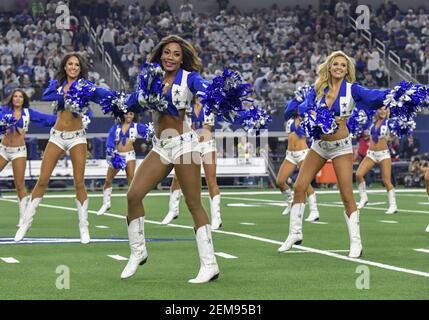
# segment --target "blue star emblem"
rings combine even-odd
[[[340,144],[338,142],[335,144],[337,148],[338,146],[339,148]]]
[[[347,140],[345,140],[345,144],[348,144],[350,142]]]
[[[180,141],[183,142],[184,140],[183,136],[180,136]]]
[[[174,93],[174,95],[180,95],[180,91],[181,90],[177,89],[176,90]]]
[[[182,102],[178,99],[177,98],[174,102],[175,105],[180,105],[180,102]]]

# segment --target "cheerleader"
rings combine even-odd
[[[19,221],[17,227],[21,226],[23,221],[24,213],[28,200],[27,192],[25,186],[25,175],[27,155],[27,151],[25,143],[25,135],[28,130],[30,122],[43,127],[52,127],[56,120],[56,116],[40,113],[30,108],[30,100],[26,93],[21,89],[14,89],[6,101],[6,105],[0,110],[0,122],[4,122],[4,130],[0,130],[4,135],[0,145],[0,173],[10,161],[11,162],[14,177],[14,181],[18,196],[19,212]],[[13,121],[6,126],[7,119]]]
[[[377,110],[376,120],[370,128],[370,142],[366,157],[362,161],[357,169],[356,176],[360,196],[360,200],[357,206],[357,209],[363,209],[368,202],[368,197],[366,191],[366,186],[364,178],[367,172],[377,163],[380,165],[381,175],[382,179],[387,191],[388,195],[389,209],[384,213],[389,214],[393,214],[398,211],[397,207],[394,187],[391,181],[391,175],[392,163],[387,141],[390,136],[390,131],[388,125],[389,111],[385,106]]]
[[[190,107],[194,95],[201,94],[206,90],[208,83],[199,74],[202,68],[201,60],[192,44],[178,36],[172,35],[164,38],[154,47],[148,62],[160,64],[165,74],[163,81],[163,96],[167,102],[166,109],[152,111],[152,116],[154,123],[155,134],[153,138],[153,148],[145,158],[137,170],[127,193],[128,209],[127,221],[128,227],[128,234],[131,253],[129,260],[121,275],[122,280],[135,275],[138,267],[146,262],[148,257],[144,234],[145,209],[142,201],[151,190],[170,173],[173,168],[180,182],[187,206],[193,218],[198,251],[200,258],[200,269],[198,275],[193,279],[189,280],[190,283],[204,283],[219,278],[219,269],[215,255],[209,220],[201,201],[201,189],[200,154],[198,135],[184,121],[186,109]],[[145,105],[145,101],[137,91],[126,103],[134,106],[137,99]]]
[[[136,164],[136,156],[133,144],[139,135],[145,139],[148,137],[148,126],[144,124],[138,123],[138,116],[133,112],[129,112],[124,115],[121,123],[113,125],[109,131],[108,137],[106,143],[106,158],[108,161],[109,165],[105,182],[103,189],[103,203],[96,215],[102,215],[111,208],[112,183],[113,179],[121,169],[125,169],[129,186],[134,176]],[[116,165],[112,158],[117,156],[121,157],[125,160],[123,164]]]
[[[304,129],[300,126],[301,118],[295,113],[286,123],[286,132],[288,135],[288,148],[286,152],[286,156],[279,170],[276,180],[277,186],[285,197],[286,203],[286,207],[282,214],[287,215],[291,209],[292,203],[292,196],[291,191],[287,183],[288,178],[292,175],[296,168],[300,168],[302,163],[309,151],[306,140],[306,135]],[[310,213],[306,220],[312,222],[319,220],[319,213],[317,205],[316,195],[313,188],[310,183],[306,192],[308,199]],[[293,109],[298,107],[298,100],[294,99],[289,102],[284,111]]]
[[[317,79],[314,87],[304,101],[298,108],[299,114],[305,116],[305,123],[317,125],[307,128],[309,133],[314,138],[311,149],[303,162],[294,186],[294,199],[290,214],[289,234],[285,242],[277,251],[282,252],[288,251],[295,244],[299,244],[303,241],[302,228],[302,221],[304,209],[305,193],[310,183],[325,164],[328,159],[332,159],[333,165],[338,182],[338,186],[345,209],[344,215],[348,230],[350,241],[349,257],[356,258],[362,255],[362,245],[360,236],[359,215],[354,198],[352,177],[353,171],[352,143],[345,119],[351,116],[356,103],[360,102],[368,108],[376,109],[383,106],[383,101],[388,92],[387,90],[373,90],[367,89],[355,83],[355,67],[351,59],[341,51],[336,51],[327,57],[326,61],[319,66]],[[291,112],[286,111],[286,118],[290,118]]]
[[[59,159],[64,152],[69,152],[73,167],[73,176],[76,194],[75,202],[77,207],[81,243],[86,244],[90,242],[88,215],[88,198],[84,181],[84,177],[87,149],[86,133],[82,119],[88,114],[89,109],[87,105],[89,101],[100,103],[102,99],[111,95],[111,91],[98,87],[86,80],[88,76],[88,68],[83,58],[78,53],[69,53],[63,57],[54,80],[50,82],[49,86],[43,93],[42,100],[54,102],[57,119],[54,126],[50,132],[50,138],[44,152],[39,179],[34,188],[25,211],[23,223],[15,235],[15,241],[21,241],[31,226],[35,215],[49,182],[52,173]]]
[[[216,169],[217,153],[215,140],[212,136],[212,129],[214,126],[214,116],[206,116],[201,104],[197,99],[191,111],[191,115],[185,117],[190,120],[190,125],[199,135],[199,143],[201,156],[210,198],[211,226],[211,230],[217,230],[221,228],[222,224],[220,208],[220,193],[216,177]],[[166,216],[163,220],[161,224],[166,225],[170,223],[174,219],[178,218],[179,212],[179,207],[181,192],[179,182],[175,174],[173,178],[170,190],[169,210]]]

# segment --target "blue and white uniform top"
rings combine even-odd
[[[389,119],[383,119],[383,120],[381,124],[377,129],[376,127],[376,123],[373,123],[370,128],[370,132],[372,139],[375,143],[378,143],[378,141],[380,138],[384,139],[388,139],[389,138],[391,134],[390,129],[388,125]]]
[[[9,128],[12,133],[15,129],[19,132],[22,132],[22,130],[25,134],[28,130],[30,122],[32,122],[39,126],[48,128],[53,127],[56,121],[57,117],[54,115],[45,114],[34,110],[30,108],[22,108],[21,117],[16,121],[14,125]],[[0,120],[4,116],[9,114],[13,116],[14,110],[7,106],[3,106],[0,111]]]
[[[47,101],[55,101],[55,112],[66,110],[64,98],[65,93],[64,92],[64,88],[67,82],[65,80],[60,86],[57,80],[51,80],[48,86],[43,93],[42,100]],[[95,90],[90,94],[89,100],[95,103],[99,104],[102,100],[102,99],[107,97],[113,94],[111,90],[94,85]],[[76,117],[80,114],[73,113]],[[79,80],[78,78],[75,82]],[[88,114],[90,117],[92,116]]]
[[[300,138],[302,138],[306,136],[305,130],[300,126],[301,125],[296,126],[296,117],[293,117],[286,121],[286,133],[289,134],[293,132]]]
[[[377,109],[382,107],[386,96],[390,91],[390,89],[368,89],[356,83],[350,83],[345,80],[343,80],[337,97],[333,103],[330,109],[336,117],[347,118],[351,116],[356,105],[358,103],[362,104],[365,108],[372,109]],[[326,86],[323,96],[316,100],[317,95],[313,87],[309,94],[303,102],[298,105],[298,113],[300,116],[309,111],[314,103],[320,106],[322,105],[326,105],[326,95],[330,88]],[[292,116],[296,106],[295,104],[289,104],[285,113],[285,118],[289,119]]]
[[[207,80],[203,79],[199,73],[194,71],[190,72],[180,68],[177,72],[173,83],[164,96],[168,103],[168,107],[165,113],[178,117],[179,115],[179,110],[190,109],[192,102],[194,96],[202,96],[210,83]],[[138,91],[134,91],[129,97],[126,103],[128,111],[139,112],[141,111],[138,103]]]
[[[134,143],[138,136],[142,136],[143,137],[147,134],[147,130],[146,126],[140,123],[132,122],[127,130],[124,134],[122,130],[123,123],[118,124],[114,124],[109,131],[108,137],[106,143],[106,148],[108,149],[115,150],[119,142],[124,146],[125,146],[128,139]]]

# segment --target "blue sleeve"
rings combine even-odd
[[[32,122],[39,126],[50,128],[53,127],[57,119],[57,116],[55,115],[42,113],[34,110],[30,108],[28,108],[29,113],[30,117],[30,122]]]
[[[112,151],[116,149],[115,138],[115,137],[117,126],[118,125],[114,124],[109,131],[108,136],[106,142],[106,152],[108,153],[109,148]]]
[[[47,101],[57,101],[64,98],[63,97],[60,93],[59,95],[58,91],[59,84],[57,80],[50,80],[49,83],[48,87],[45,90],[42,95],[42,100]]]
[[[370,109],[377,109],[383,106],[386,96],[390,91],[390,89],[369,89],[362,86],[356,83],[351,86],[352,96],[356,103],[361,103],[365,108]]]
[[[200,74],[194,71],[190,73],[187,80],[187,84],[190,90],[194,95],[201,96],[204,94],[207,88],[210,83],[209,81],[202,78]]]
[[[109,96],[113,95],[112,94],[112,90],[111,90],[94,85],[95,87],[95,89],[93,93],[90,97],[90,101],[94,102],[95,103],[100,104],[101,101]]]
[[[298,109],[299,103],[296,99],[292,99],[285,107],[284,112],[284,117],[285,121],[289,120],[292,116],[294,112],[294,111]]]
[[[316,103],[316,96],[317,98],[316,92],[314,89],[314,87],[312,87],[308,95],[302,103],[298,105],[298,115],[301,116],[306,112],[307,112],[313,108],[313,107]]]

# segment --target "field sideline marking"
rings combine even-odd
[[[362,259],[356,258],[351,258],[347,256],[337,254],[333,252],[303,246],[299,245],[294,245],[293,247],[301,250],[319,254],[339,259],[377,267],[383,269],[401,272],[429,278],[429,272],[425,272],[404,268],[394,266]],[[282,245],[283,242],[265,238],[241,233],[218,230],[212,230],[213,233],[218,233],[222,234],[235,236],[247,239],[255,240],[259,241],[273,244]],[[47,205],[40,204],[40,206],[67,210],[70,211],[76,211],[76,208],[72,208],[59,206]],[[176,227],[189,229],[193,229],[193,226],[188,226],[173,224],[167,225],[171,227]],[[127,217],[121,215],[106,213],[105,215],[114,217],[124,219]],[[160,225],[161,222],[149,220],[145,220],[146,222]],[[0,199],[1,200],[11,202],[17,202],[17,200]],[[93,210],[88,210],[88,212],[97,213],[97,211]]]
[[[257,199],[237,197],[234,197],[222,196],[222,199],[238,200],[243,201],[268,202],[267,203],[271,202],[276,203],[284,203],[284,201],[278,200]],[[406,209],[401,210],[400,208],[398,209],[400,213],[418,213],[429,214],[429,211],[413,210],[404,210]],[[339,205],[327,203],[323,203],[319,202],[316,204],[319,206],[334,207],[343,208],[343,205]],[[366,207],[362,209],[369,210],[386,211],[386,209],[384,208],[368,207]]]
[[[415,251],[420,252],[429,253],[429,249],[412,249]]]

